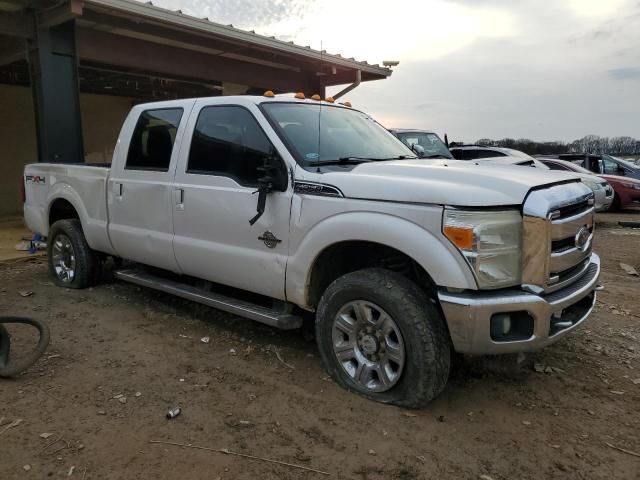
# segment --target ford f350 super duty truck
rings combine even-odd
[[[329,101],[275,97],[268,93],[263,97],[221,97],[160,102],[134,106],[123,125],[110,166],[36,163],[25,167],[25,217],[29,228],[48,237],[48,263],[56,285],[82,289],[98,281],[102,261],[109,256],[126,260],[114,273],[118,279],[164,291],[283,329],[298,328],[314,312],[317,344],[324,364],[337,384],[370,398],[407,407],[421,407],[440,393],[447,382],[452,351],[476,356],[532,351],[551,344],[581,324],[592,311],[600,268],[599,257],[592,252],[594,213],[592,192],[581,182],[544,171],[514,167],[472,165],[454,160],[425,160],[416,158],[413,152],[365,113]]]

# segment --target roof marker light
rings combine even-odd
[[[335,101],[333,97],[330,96],[326,98],[325,101],[329,103],[334,103]]]
[[[320,95],[316,94],[314,94],[311,98],[311,99],[316,101],[320,101],[321,99]]]
[[[305,97],[304,93],[300,92],[299,92],[295,94],[294,98],[299,99],[305,99]]]
[[[351,102],[346,101],[345,103],[344,101],[344,106],[351,108],[352,106]]]
[[[265,91],[263,95],[264,97],[268,97],[270,98],[275,97],[274,91],[268,90],[266,91]]]

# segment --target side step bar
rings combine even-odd
[[[113,273],[116,278],[121,280],[168,293],[230,313],[256,321],[284,330],[296,329],[302,327],[302,317],[264,307],[216,293],[197,288],[190,285],[156,276],[141,270],[133,269],[118,270]]]

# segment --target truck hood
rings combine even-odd
[[[338,187],[346,197],[364,199],[403,202],[439,204],[445,205],[478,207],[512,205],[522,204],[528,192],[535,187],[566,182],[579,182],[577,178],[559,172],[519,166],[506,166],[488,163],[479,165],[474,162],[453,160],[399,160],[395,161],[379,161],[360,164],[350,170],[348,174],[337,171],[328,172],[322,175],[322,182]]]

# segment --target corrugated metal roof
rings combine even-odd
[[[329,54],[324,51],[315,50],[307,46],[301,46],[297,44],[258,34],[253,31],[247,31],[237,28],[232,25],[224,25],[210,21],[208,18],[198,18],[183,13],[179,10],[173,11],[155,6],[150,2],[144,3],[132,0],[84,0],[85,8],[93,6],[124,12],[170,26],[179,27],[195,32],[217,36],[277,50],[283,53],[301,56],[334,65],[362,71],[381,76],[390,76],[392,72],[390,69],[351,58],[345,58],[338,54]]]

